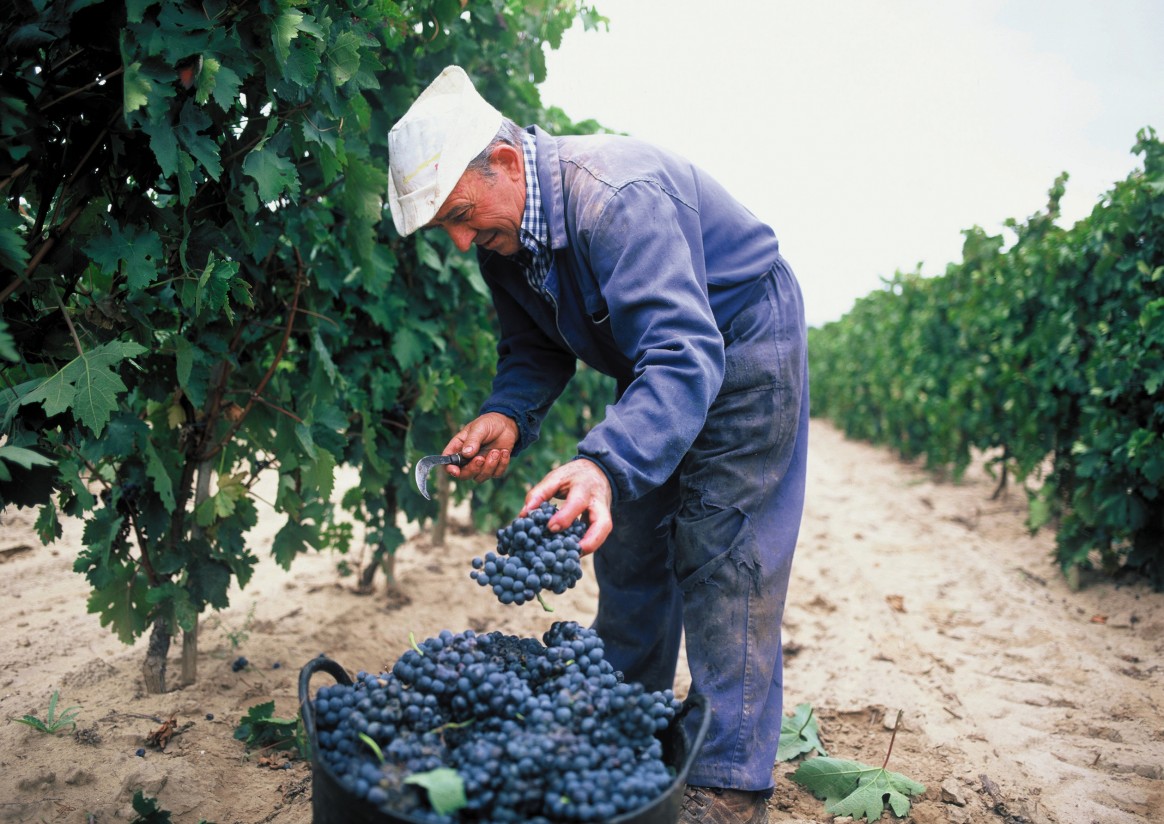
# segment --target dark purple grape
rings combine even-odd
[[[386,673],[358,673],[353,684],[321,687],[313,701],[319,757],[337,775],[344,788],[388,814],[405,814],[432,824],[495,822],[605,821],[646,804],[666,792],[674,773],[664,762],[658,732],[672,722],[680,705],[671,691],[646,692],[640,684],[627,683],[604,658],[602,641],[594,631],[570,622],[556,622],[540,639],[446,630],[402,654]],[[408,776],[440,767],[454,768],[465,786],[467,806],[452,815],[438,815]]]
[[[470,577],[483,587],[490,587],[501,603],[519,605],[537,599],[542,590],[560,594],[575,586],[582,576],[581,555],[578,544],[587,527],[585,520],[579,519],[561,532],[551,533],[546,524],[557,511],[556,505],[546,502],[524,517],[517,519],[497,532],[497,551],[473,559]]]

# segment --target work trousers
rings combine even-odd
[[[629,679],[656,691],[672,687],[682,639],[691,675],[691,690],[708,698],[712,716],[709,733],[690,770],[687,784],[748,790],[770,790],[782,718],[783,686],[781,624],[804,501],[809,415],[806,331],[800,288],[789,267],[780,259],[769,273],[761,300],[740,312],[725,333],[726,376],[703,429],[670,480],[645,496],[615,506],[613,532],[593,558],[600,595],[594,626],[604,641],[607,659]]]

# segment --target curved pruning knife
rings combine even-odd
[[[434,455],[421,458],[417,463],[414,470],[415,482],[421,494],[427,499],[431,500],[427,487],[427,478],[433,467],[441,465],[453,465],[459,467],[464,465],[469,459],[457,453],[452,455]]]

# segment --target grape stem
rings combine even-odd
[[[358,736],[361,740],[371,748],[381,764],[385,764],[385,759],[382,750],[375,740],[365,733],[361,732]]]
[[[537,600],[541,605],[546,612],[552,612],[555,610],[545,602],[540,592],[536,594]]]

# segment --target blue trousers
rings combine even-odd
[[[692,690],[707,697],[713,714],[709,734],[689,773],[688,784],[749,790],[770,790],[782,718],[783,681],[780,627],[804,503],[809,413],[805,320],[800,287],[782,259],[772,268],[761,300],[741,312],[725,333],[726,379],[700,434],[671,479],[645,496],[616,506],[613,533],[593,557],[600,596],[594,627],[603,639],[608,660],[629,679],[658,691],[673,686],[681,640],[685,641]]]

